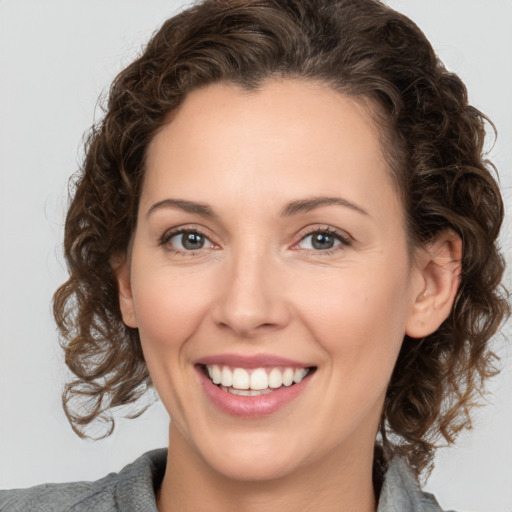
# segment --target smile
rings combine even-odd
[[[239,367],[233,368],[231,367],[214,364],[205,366],[206,373],[210,380],[221,389],[226,392],[241,396],[258,396],[270,393],[284,387],[289,387],[300,382],[311,372],[312,368],[274,367],[264,367],[249,369]]]
[[[295,402],[300,396],[307,393],[306,389],[311,385],[318,368],[310,363],[286,358],[270,354],[258,354],[249,356],[238,354],[217,354],[203,357],[193,363],[206,397],[210,403],[223,413],[228,415],[249,418],[259,418],[273,414]]]

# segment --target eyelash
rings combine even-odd
[[[321,234],[325,234],[335,239],[340,242],[340,244],[329,249],[317,250],[309,250],[318,255],[327,256],[352,245],[352,240],[346,235],[331,227],[324,227],[315,229],[304,234],[297,243],[294,244],[292,248],[296,248],[302,242],[309,237]],[[181,234],[196,234],[204,238],[212,244],[215,245],[205,233],[196,228],[187,228],[185,227],[165,232],[159,240],[159,246],[165,246],[174,237]],[[168,250],[178,255],[186,256],[198,254],[196,253],[202,249],[194,250],[188,250],[184,251],[170,246]]]
[[[167,245],[172,238],[178,235],[183,234],[195,234],[200,236],[204,238],[213,244],[208,236],[200,230],[196,228],[187,228],[185,227],[165,232],[162,236],[159,241],[159,245],[163,246]],[[195,255],[195,254],[202,249],[196,250],[191,250],[185,251],[177,249],[170,246],[166,249],[175,254],[183,256]]]
[[[321,234],[330,236],[341,243],[329,249],[317,250],[312,251],[317,255],[329,255],[334,253],[347,247],[351,246],[352,241],[347,235],[343,234],[337,230],[330,227],[323,228],[319,228],[309,232],[301,237],[300,241],[294,246],[296,246],[302,242],[309,237]]]

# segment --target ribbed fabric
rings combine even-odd
[[[159,487],[165,471],[167,455],[166,448],[148,452],[117,473],[112,473],[101,479],[94,482],[80,482],[56,484],[46,484],[26,489],[0,490],[0,511],[5,512],[158,512],[155,500],[155,489]],[[391,463],[385,475],[377,512],[443,512],[432,495],[421,492],[412,472],[403,460],[396,458]]]
[[[93,482],[79,482],[55,484],[45,484],[26,489],[18,489],[6,491],[0,489],[0,511],[4,512],[111,512],[115,511],[130,512],[157,512],[154,489],[159,486],[163,477],[165,470],[167,456],[167,449],[161,449],[148,452],[129,465],[124,468],[118,473],[112,473],[101,479]]]
[[[443,512],[433,495],[421,491],[417,481],[411,470],[404,460],[397,457],[390,464],[385,476],[383,485],[379,499],[379,504],[377,512]]]

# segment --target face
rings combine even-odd
[[[138,328],[146,361],[157,392],[171,417],[171,444],[217,473],[240,479],[269,479],[371,453],[390,376],[424,282],[420,270],[410,261],[402,209],[379,143],[379,132],[364,106],[320,84],[289,80],[267,83],[257,92],[247,92],[220,83],[191,93],[176,113],[154,138],[148,150],[146,173],[129,261],[119,274],[121,307],[126,324]]]

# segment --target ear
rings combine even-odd
[[[131,287],[130,264],[126,255],[116,255],[111,258],[110,263],[116,277],[117,278],[119,303],[123,321],[128,327],[136,328],[138,327],[135,314],[133,297]]]
[[[441,233],[416,255],[416,270],[419,274],[418,284],[413,292],[413,302],[411,311],[406,324],[406,334],[413,338],[421,338],[429,335],[436,331],[443,322],[450,315],[460,281],[462,253],[462,242],[459,236],[449,229]]]

